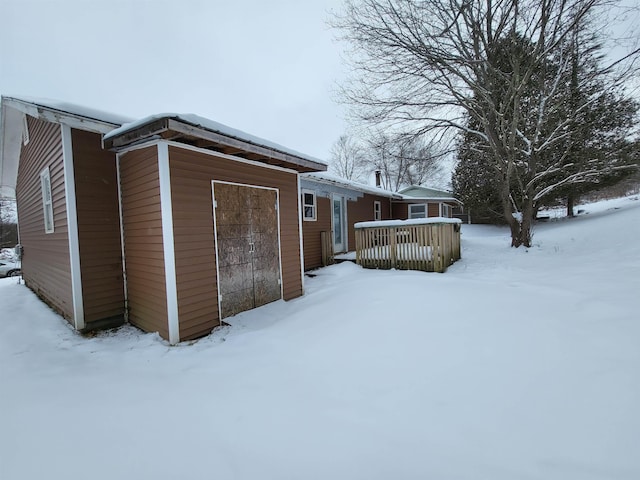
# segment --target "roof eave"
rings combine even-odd
[[[283,166],[302,172],[323,171],[327,169],[326,165],[306,158],[297,156],[271,148],[217,132],[171,117],[163,117],[142,125],[136,128],[105,139],[105,148],[118,151],[151,138],[161,138],[167,140],[176,140],[180,138],[187,137],[193,140],[192,145],[207,149],[218,149],[223,153],[251,159],[263,159],[266,163]]]
[[[339,187],[356,191],[368,194],[375,195],[373,188],[369,189],[365,188],[360,188],[356,185],[351,184],[330,179],[311,176],[306,176],[303,178],[307,181],[323,184],[339,186]],[[393,199],[402,199],[402,196],[396,193],[380,189],[379,195]]]
[[[2,97],[2,102],[8,106],[36,118],[55,123],[64,124],[77,129],[96,133],[105,134],[120,126],[120,124],[77,114],[27,101],[11,97]]]

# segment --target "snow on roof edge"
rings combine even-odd
[[[253,135],[207,118],[188,113],[182,114],[171,112],[155,114],[124,124],[105,135],[105,140],[118,136],[152,122],[164,118],[177,120],[185,123],[221,134],[225,136],[290,155],[327,166],[328,162],[302,153],[262,138]]]
[[[54,110],[63,113],[80,116],[93,120],[114,125],[123,125],[121,124],[133,121],[132,117],[125,116],[111,112],[84,106],[78,104],[41,97],[35,97],[15,95],[3,95],[2,97],[7,99],[30,104],[50,110]]]
[[[310,181],[315,181],[321,183],[330,183],[366,193],[383,196],[391,198],[401,198],[401,195],[397,193],[382,189],[382,188],[353,181],[339,177],[327,172],[310,172],[301,174],[301,177]]]

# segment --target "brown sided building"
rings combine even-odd
[[[354,224],[359,222],[392,219],[392,199],[400,200],[402,196],[379,188],[346,180],[324,172],[315,172],[301,175],[301,185],[303,213],[304,265],[306,270],[323,266],[329,258],[336,254],[355,250],[355,237]]]
[[[0,174],[4,190],[14,189],[18,204],[20,240],[24,252],[22,265],[25,283],[80,331],[118,324],[126,320],[148,331],[157,331],[172,343],[206,335],[226,317],[279,299],[290,299],[303,294],[299,173],[327,169],[323,162],[194,115],[161,115],[119,127],[126,119],[57,102],[2,98]]]
[[[0,184],[5,195],[15,195],[18,209],[19,239],[23,249],[22,272],[25,284],[80,331],[122,324],[125,316],[125,297],[122,267],[116,162],[116,154],[102,149],[102,135],[130,119],[54,101],[3,97],[1,103],[0,132]]]

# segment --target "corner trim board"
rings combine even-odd
[[[167,305],[167,315],[169,338],[169,344],[177,344],[180,340],[177,289],[174,236],[173,227],[172,205],[170,173],[168,144],[164,142],[157,143],[161,211],[165,277]]]
[[[304,272],[305,268],[304,259],[303,224],[303,209],[302,192],[300,175],[298,173],[297,178],[297,185],[298,207],[298,229],[299,241],[300,255],[301,295],[305,295],[305,277]],[[316,217],[317,215],[317,209],[316,211]]]
[[[62,146],[66,209],[68,226],[68,235],[70,259],[71,282],[74,323],[76,330],[81,330],[85,327],[81,272],[80,263],[79,240],[77,216],[75,182],[71,129],[68,125],[61,124]]]
[[[120,154],[116,154],[116,173],[117,179],[118,201],[119,222],[120,230],[121,251],[124,295],[124,318],[125,322],[129,323],[128,293],[126,262],[125,249],[124,227],[122,203],[122,188],[121,181],[120,158]]]

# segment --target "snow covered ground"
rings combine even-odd
[[[636,197],[582,207],[589,213],[570,220],[552,220],[537,227],[531,249],[509,249],[508,231],[501,227],[463,225],[463,258],[443,274],[415,272],[362,270],[349,262],[326,268],[306,280],[307,295],[294,301],[277,303],[231,318],[232,324],[195,343],[170,347],[157,336],[128,327],[91,338],[78,335],[14,279],[0,279],[0,479],[5,480],[40,479],[433,479],[542,480],[639,479],[640,467],[640,200]]]

